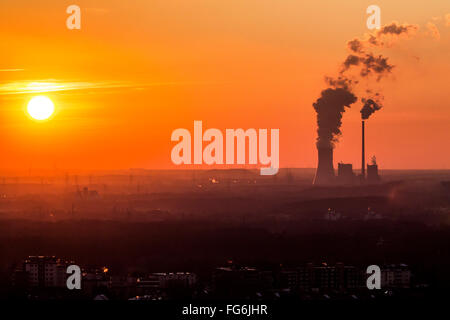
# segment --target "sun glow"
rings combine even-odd
[[[28,112],[31,117],[37,120],[43,120],[47,119],[53,114],[54,110],[54,106],[53,102],[47,97],[45,96],[36,96],[31,99],[28,104],[27,109]]]

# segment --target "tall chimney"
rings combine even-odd
[[[316,185],[330,185],[334,183],[335,178],[333,164],[333,150],[332,146],[322,146],[318,148],[318,165],[316,173],[313,184]]]
[[[362,120],[362,157],[361,174],[362,180],[365,180],[365,122],[366,121]]]

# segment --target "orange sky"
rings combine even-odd
[[[170,141],[171,132],[178,128],[193,129],[193,120],[202,120],[206,128],[280,128],[280,162],[282,167],[314,167],[316,163],[316,119],[312,105],[325,87],[324,75],[335,75],[347,53],[346,42],[367,32],[365,10],[373,1],[230,0],[226,1],[188,0],[119,1],[115,0],[69,1],[46,0],[37,2],[22,0],[2,0],[0,4],[0,146],[1,153],[0,171],[59,168],[63,170],[78,169],[174,168],[169,156],[174,143]],[[445,14],[450,13],[450,1],[438,0],[425,3],[421,1],[379,1],[382,24],[396,21],[420,25],[420,34],[414,39],[402,40],[384,52],[395,66],[394,73],[380,84],[385,97],[384,108],[369,119],[366,125],[367,156],[376,155],[381,168],[415,168],[450,169],[450,89],[450,26],[446,26]],[[343,117],[342,136],[335,150],[335,161],[352,162],[357,169],[360,164],[360,105],[355,104]],[[40,94],[50,97],[56,105],[55,115],[48,121],[36,122],[26,115],[26,106],[31,97]],[[67,5],[76,3],[82,10],[82,30],[68,30],[65,26]],[[65,90],[42,93],[20,91],[32,82],[62,85]],[[439,41],[427,34],[427,22],[435,23],[440,33]]]

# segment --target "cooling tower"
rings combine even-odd
[[[335,178],[333,164],[333,149],[330,145],[330,147],[318,147],[318,164],[316,174],[314,180],[314,185],[330,185],[334,183]]]

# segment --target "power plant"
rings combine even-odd
[[[372,156],[372,163],[367,165],[367,178],[366,175],[365,146],[365,121],[362,119],[361,128],[362,132],[361,139],[362,137],[361,162],[361,174],[358,176],[354,174],[352,164],[340,163],[338,165],[338,173],[336,177],[335,175],[333,163],[333,147],[317,146],[318,154],[318,164],[313,183],[315,185],[329,186],[332,185],[342,185],[375,184],[380,182],[380,178],[378,174],[378,166],[376,162],[376,158]]]
[[[335,177],[333,163],[333,146],[325,147],[318,147],[318,165],[313,184],[318,185],[327,185],[334,184],[335,180]]]

